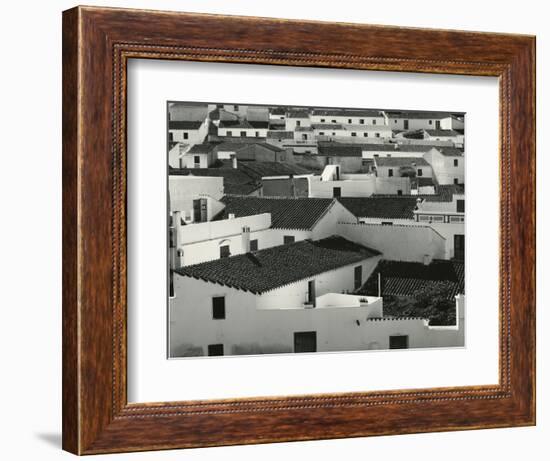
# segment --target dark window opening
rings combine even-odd
[[[258,251],[258,240],[256,239],[250,241],[250,251]]]
[[[230,256],[230,246],[228,245],[223,245],[221,246],[220,247],[220,258],[225,258]]]
[[[388,175],[389,177],[393,177],[393,169],[389,168],[391,169],[388,169]]]
[[[187,139],[189,138],[189,134],[186,132],[184,132],[183,135],[183,139]]]
[[[423,171],[422,169],[418,169],[417,172],[417,176],[423,176]]]
[[[283,237],[283,241],[285,245],[287,244],[291,244],[295,242],[295,238],[294,236],[290,236],[286,235]]]
[[[334,198],[338,198],[341,197],[341,187],[333,187],[333,196]]]
[[[297,353],[313,352],[317,352],[317,342],[316,331],[312,331],[308,332],[294,332],[294,352]]]
[[[456,211],[459,212],[464,213],[465,207],[465,201],[460,199],[456,201]]]
[[[316,304],[315,282],[316,281],[312,280],[310,281],[308,281],[308,285],[307,300],[308,303],[313,305],[314,308]]]
[[[355,290],[359,289],[362,285],[362,266],[356,266],[354,269],[354,288]]]
[[[390,349],[407,349],[409,346],[409,339],[408,335],[394,335],[389,337],[389,345]]]
[[[246,137],[247,134],[246,131],[241,131],[240,134],[241,137]]]
[[[454,159],[454,160],[453,164],[454,162],[454,167],[458,167],[458,162],[459,164],[458,159]]]
[[[223,344],[211,344],[213,345],[208,345],[208,356],[223,356],[224,354],[224,349]]]
[[[222,297],[213,297],[212,300],[212,315],[213,319],[225,319],[225,297],[221,296]]]

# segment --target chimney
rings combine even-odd
[[[229,213],[228,215],[228,219],[235,219],[235,214],[233,213]]]
[[[244,253],[249,253],[250,251],[250,227],[246,226],[242,227],[242,246]]]
[[[237,169],[238,167],[237,159],[236,154],[231,154],[232,166],[233,169]]]

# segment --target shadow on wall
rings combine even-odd
[[[232,355],[250,355],[271,354],[293,353],[292,348],[286,345],[281,344],[265,345],[263,346],[257,343],[251,343],[247,344],[234,345],[232,348]]]

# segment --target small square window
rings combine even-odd
[[[234,111],[238,111],[239,110],[239,106],[238,105],[234,105],[233,108]]]
[[[360,124],[364,124],[365,122],[365,120],[364,119],[360,119],[359,122]]]
[[[377,123],[377,122],[374,118],[372,121],[372,125],[376,125]]]
[[[283,237],[283,241],[285,245],[287,244],[291,244],[295,242],[295,238],[294,236],[290,236],[286,235]]]
[[[189,135],[187,132],[184,132],[183,135],[183,139],[188,139]]]
[[[352,132],[351,135],[352,137],[356,137],[357,135],[357,133],[356,132]]]
[[[324,123],[325,121],[325,119],[323,118],[319,120],[322,122],[320,123]]]
[[[226,134],[229,138],[230,137],[232,136],[232,131],[227,131]]]
[[[245,131],[241,131],[240,134],[241,137],[245,137],[247,136],[247,132]]]
[[[219,297],[213,297],[212,300],[212,315],[213,319],[225,319],[225,298],[226,297],[223,296]]]
[[[366,132],[364,132],[364,137],[368,137],[368,133]]]
[[[256,239],[250,241],[250,251],[258,251],[258,240]]]
[[[223,356],[224,354],[224,349],[223,344],[211,344],[213,345],[208,345],[208,356]]]

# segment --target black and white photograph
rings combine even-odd
[[[435,347],[463,347],[465,300],[464,269],[465,238],[464,113],[371,108],[332,108],[205,102],[171,101],[167,103],[167,139],[168,203],[167,262],[169,269],[168,330],[170,358],[430,348]]]

